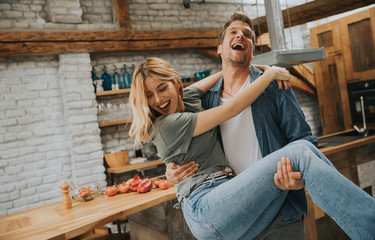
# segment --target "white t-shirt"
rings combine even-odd
[[[220,127],[224,148],[226,158],[230,165],[236,172],[238,174],[262,158],[259,145],[258,139],[257,139],[252,115],[251,106],[249,106],[242,112],[238,115],[221,124]],[[227,99],[221,98],[220,101],[220,106],[230,101],[231,98]],[[237,94],[250,84],[250,76],[243,87],[239,90]]]

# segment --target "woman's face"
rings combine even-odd
[[[177,112],[184,112],[184,106],[176,85],[171,81],[164,81],[147,77],[144,83],[146,94],[148,101],[149,106],[154,110],[159,113],[163,115],[165,114],[169,114]]]

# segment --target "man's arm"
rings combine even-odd
[[[292,89],[287,91],[283,90],[280,91],[275,85],[272,90],[275,92],[276,100],[275,98],[276,103],[277,111],[279,118],[281,131],[283,131],[285,137],[288,143],[299,139],[303,139],[312,142],[316,147],[318,143],[317,138],[312,135],[311,129],[309,125],[306,121],[304,114],[298,102]]]
[[[280,121],[280,127],[283,132],[286,139],[289,143],[299,139],[303,139],[312,142],[316,147],[318,143],[317,138],[312,135],[311,129],[306,120],[303,112],[298,102],[292,89],[285,91],[284,90],[280,91],[274,87],[274,91],[277,91],[276,96],[276,100],[277,110]],[[302,177],[303,177],[301,172],[294,172],[289,158],[282,158],[277,167],[278,171],[275,175],[274,178],[275,185],[279,188],[283,190],[298,190],[303,188]]]

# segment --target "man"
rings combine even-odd
[[[229,164],[239,173],[263,157],[281,148],[290,142],[299,139],[305,139],[317,145],[316,138],[312,136],[310,127],[305,120],[304,115],[298,104],[293,91],[278,90],[281,86],[272,83],[253,104],[236,117],[220,125],[219,130],[219,136]],[[211,108],[227,102],[248,84],[257,79],[263,72],[252,65],[249,69],[253,56],[253,51],[255,35],[251,21],[246,15],[237,13],[228,20],[219,36],[217,51],[222,62],[223,76],[214,87],[209,90],[204,97],[202,103],[204,108]],[[272,222],[256,239],[305,239],[303,215],[307,210],[306,198],[301,180],[301,173],[293,171],[289,165],[289,170],[283,174],[282,169],[286,169],[287,163],[283,162],[275,176],[275,185],[284,190],[301,189],[289,192],[279,213]],[[195,173],[198,167],[194,162],[181,166],[171,163],[167,167],[166,177],[173,182],[178,182]]]

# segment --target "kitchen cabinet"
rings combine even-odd
[[[346,81],[351,82],[362,81],[375,79],[375,8],[372,8],[339,20],[339,29],[343,43],[342,48],[345,66]]]
[[[321,61],[314,62],[314,71],[322,126],[323,128],[323,134],[329,134],[351,128],[353,124],[351,114],[347,87],[347,83],[375,79],[375,8],[371,8],[326,24],[315,27],[310,30],[312,47],[325,47],[326,59]]]
[[[346,88],[346,84],[343,54],[341,44],[341,38],[337,22],[333,22],[311,29],[311,43],[312,47],[325,47],[326,60],[314,62],[314,72],[321,119],[321,123],[323,128],[323,134],[327,134],[337,132],[351,127],[351,121],[348,96]]]

